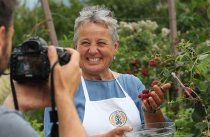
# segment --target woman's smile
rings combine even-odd
[[[92,58],[94,57],[87,57],[87,59],[89,63],[89,64],[93,64],[93,65],[101,63],[100,62],[101,58],[96,57]]]

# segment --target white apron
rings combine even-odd
[[[84,79],[83,80],[83,76],[81,79],[85,97],[86,100],[85,105],[85,110],[84,114],[83,125],[85,129],[88,136],[98,135],[104,133],[105,133],[117,127],[125,126],[129,126],[134,127],[140,125],[141,123],[139,112],[135,104],[128,94],[126,93],[122,87],[117,79],[116,80],[116,81],[120,87],[120,88],[125,95],[125,97],[121,98],[113,98],[97,101],[90,101],[88,93]]]

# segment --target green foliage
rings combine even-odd
[[[168,22],[167,17],[168,19],[168,12],[167,5],[167,1],[163,0],[155,1],[155,2],[152,0],[132,0],[132,4],[130,0],[109,0],[111,1],[103,0],[86,0],[87,2],[87,4],[96,5],[104,5],[108,7],[113,11],[114,11],[115,15],[119,21],[124,21],[128,22],[132,21],[138,21],[142,19],[151,19],[155,21],[164,26],[167,26]]]
[[[207,10],[207,15],[210,21],[210,5]]]
[[[180,38],[183,38],[187,40],[189,40],[195,44],[199,43],[200,41],[204,41],[210,37],[210,28],[208,19],[207,14],[208,14],[207,10],[210,2],[206,0],[197,0],[199,1],[193,0],[178,0],[176,1],[177,7],[177,22],[178,30],[181,31],[182,37]]]
[[[177,129],[176,127],[177,132],[176,132],[175,136],[179,137],[182,136],[180,137],[188,136],[192,136],[192,135],[191,131],[193,122],[191,118],[191,113],[192,115],[193,109],[191,108],[188,109],[179,111],[179,113],[175,115],[177,116],[175,120],[176,125]]]
[[[44,124],[43,123],[43,110],[39,110],[35,111],[31,111],[24,114],[27,121],[29,121],[31,125],[34,129],[36,131],[39,133],[40,137],[44,137],[44,132],[43,128]]]
[[[161,70],[157,67],[152,66],[148,63],[153,60],[158,64],[161,61],[160,54],[164,52],[165,53],[170,54],[170,50],[169,31],[167,28],[163,28],[162,27],[161,32],[155,31],[159,28],[158,27],[157,23],[149,20],[145,21],[141,20],[143,21],[129,23],[123,22],[120,23],[119,33],[121,38],[120,48],[116,56],[116,60],[113,62],[112,67],[113,69],[117,70],[122,73],[131,73],[139,76],[144,82],[146,78],[147,80],[143,83],[148,87],[150,83],[149,79],[151,80],[155,78],[156,76],[160,71]],[[144,70],[148,72],[148,74],[142,74]],[[165,68],[164,75],[165,74],[167,74],[165,72],[167,72]],[[127,54],[131,55],[133,56],[127,56],[129,55]],[[145,53],[146,50],[146,55]]]
[[[74,48],[73,45],[73,32],[71,32],[67,35],[62,36],[64,37],[59,41],[59,46],[64,47],[69,47]]]
[[[46,26],[46,21],[44,16],[42,7],[41,6],[39,2],[35,7],[34,9],[30,10],[26,7],[23,5],[18,7],[15,14],[14,24],[15,30],[15,34],[13,43],[13,47],[14,47],[20,44],[24,40],[31,36],[33,36],[37,35],[43,37],[46,41],[50,41],[50,40]],[[74,22],[79,12],[83,6],[83,4],[76,0],[72,1],[71,2],[70,6],[59,3],[53,0],[51,0],[49,3],[50,8],[52,13],[52,16],[58,40],[62,40],[63,39],[65,35],[69,35],[69,32],[73,32]]]
[[[116,58],[112,64],[112,68],[117,71],[123,73],[130,73],[139,77],[146,86],[146,88],[151,88],[150,83],[154,80],[158,80],[163,83],[170,82],[174,82],[168,94],[167,102],[171,102],[172,101],[174,105],[165,105],[167,111],[176,124],[178,129],[177,132],[177,136],[187,136],[191,135],[196,136],[202,136],[206,132],[207,132],[209,127],[207,126],[209,117],[206,108],[210,103],[208,98],[210,82],[209,80],[210,72],[210,67],[209,63],[210,59],[210,51],[209,46],[205,43],[197,44],[203,46],[196,46],[192,43],[188,41],[183,41],[178,44],[178,55],[173,55],[169,49],[170,48],[169,33],[166,28],[161,28],[162,32],[155,31],[159,25],[153,25],[157,23],[151,21],[141,21],[137,22],[128,22],[130,23],[122,22],[120,24],[119,32],[121,39],[121,46],[116,56]],[[199,94],[201,100],[193,100],[182,95],[182,98],[178,97],[178,93],[183,91],[179,85],[175,82],[171,75],[172,72],[176,72],[179,76],[182,82],[183,82]],[[168,112],[177,109],[178,110],[180,105],[183,107],[174,113],[170,113]]]

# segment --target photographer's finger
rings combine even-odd
[[[79,52],[71,48],[68,48],[66,49],[67,51],[71,56],[71,64],[74,64],[79,65],[80,56]]]
[[[48,56],[50,63],[51,67],[52,67],[54,63],[58,60],[58,57],[56,49],[54,46],[49,46],[48,49]]]

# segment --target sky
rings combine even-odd
[[[20,0],[21,5],[22,4],[25,2],[27,7],[30,9],[31,9],[37,4],[38,0]]]
[[[22,5],[25,1],[27,7],[30,9],[31,9],[38,4],[39,1],[41,5],[41,0],[19,0]],[[55,0],[59,2],[63,1],[64,3],[68,3],[68,0]]]

